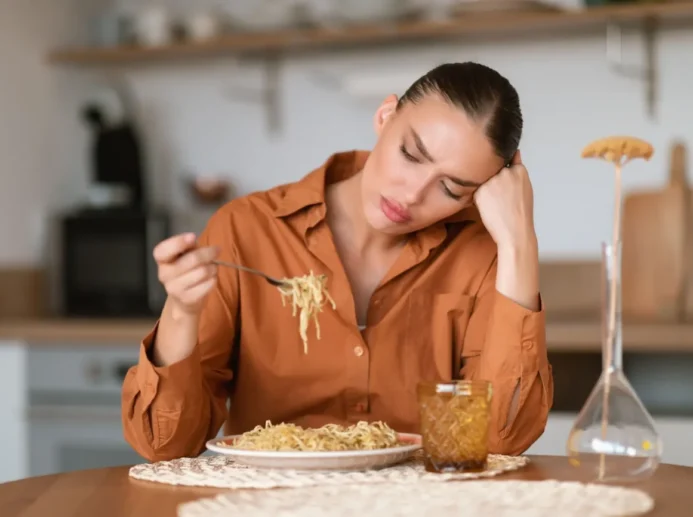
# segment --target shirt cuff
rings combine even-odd
[[[144,407],[148,408],[156,401],[158,410],[171,411],[180,411],[191,389],[202,385],[203,377],[199,347],[195,346],[191,354],[186,358],[171,365],[160,367],[153,364],[151,360],[151,355],[159,324],[158,321],[154,328],[143,340],[141,344],[136,378],[141,393],[143,397]]]
[[[503,327],[507,329],[509,335],[519,339],[519,342],[523,348],[530,348],[537,345],[541,346],[545,346],[545,323],[546,317],[543,302],[539,294],[539,305],[540,309],[536,311],[531,310],[517,303],[499,292],[496,292],[496,296],[494,310],[494,316],[497,320],[496,323],[501,323]]]
[[[540,298],[540,311],[533,311],[519,304],[497,291],[495,297],[482,354],[481,369],[483,375],[490,378],[507,377],[519,378],[522,373],[540,369],[542,358],[546,358],[545,325],[545,315],[543,303]]]

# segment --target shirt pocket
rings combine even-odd
[[[461,362],[462,346],[474,303],[475,297],[467,294],[446,292],[427,292],[421,291],[410,294],[406,325],[408,348],[408,354],[416,364],[412,365],[421,380],[448,381],[459,377]]]

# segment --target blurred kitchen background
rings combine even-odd
[[[0,5],[0,416],[0,441],[7,446],[0,467],[0,481],[67,470],[140,462],[122,439],[119,408],[121,376],[137,360],[138,345],[156,317],[162,293],[151,273],[150,248],[164,236],[186,230],[200,231],[207,217],[227,199],[300,178],[336,151],[373,145],[372,112],[388,93],[402,93],[413,80],[440,62],[474,60],[494,67],[510,79],[520,92],[525,119],[522,155],[532,177],[542,264],[542,288],[550,322],[547,332],[556,383],[556,399],[547,431],[529,453],[564,454],[567,432],[600,372],[599,273],[600,242],[608,239],[612,217],[613,173],[604,162],[581,160],[580,149],[591,140],[613,134],[629,134],[649,140],[657,150],[651,161],[629,164],[623,179],[631,200],[624,225],[635,230],[624,258],[625,372],[659,425],[666,462],[693,465],[693,374],[693,256],[687,252],[692,218],[688,205],[686,146],[693,143],[693,3],[679,2],[548,0],[115,0],[1,0]]]

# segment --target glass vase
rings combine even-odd
[[[571,464],[576,468],[584,469],[586,477],[593,481],[606,482],[623,482],[641,480],[652,475],[660,463],[662,452],[662,442],[657,432],[654,421],[640,400],[623,372],[622,361],[621,277],[620,249],[603,242],[602,247],[602,348],[603,366],[601,375],[574,423],[567,442],[567,453]]]

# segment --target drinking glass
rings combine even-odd
[[[430,472],[458,472],[481,471],[486,468],[488,452],[488,435],[492,389],[491,383],[486,381],[469,381],[463,380],[443,383],[422,383],[418,385],[417,394],[420,411],[421,429],[425,469]]]

